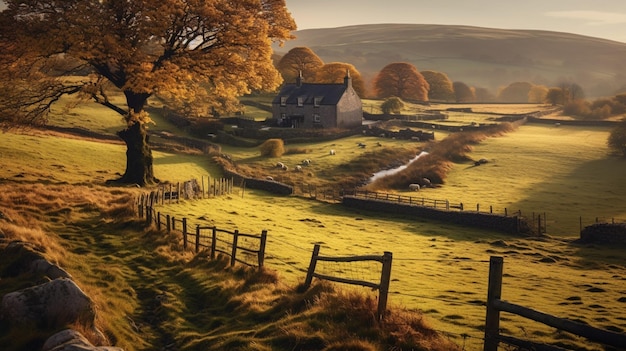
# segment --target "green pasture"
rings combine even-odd
[[[443,186],[409,194],[464,203],[467,211],[479,204],[482,211],[492,206],[494,212],[521,210],[523,215],[538,213],[547,215],[547,238],[525,239],[489,231],[455,226],[450,224],[375,212],[355,211],[341,206],[298,197],[277,197],[256,190],[236,188],[233,194],[160,206],[156,210],[179,218],[186,217],[191,225],[213,225],[223,229],[252,233],[268,230],[266,266],[277,271],[285,284],[292,285],[303,280],[314,243],[322,244],[321,254],[331,256],[394,253],[389,303],[423,311],[437,329],[451,333],[450,337],[470,350],[480,349],[484,321],[488,263],[490,255],[505,256],[503,298],[508,301],[611,330],[626,331],[626,305],[623,301],[626,266],[622,248],[574,245],[571,241],[578,236],[579,218],[587,225],[596,217],[626,218],[622,200],[626,194],[625,161],[609,155],[606,145],[607,129],[541,125],[525,125],[510,133],[480,142],[469,156],[475,159],[486,158],[489,163],[476,167],[471,163],[455,164]],[[0,178],[7,180],[48,183],[102,183],[124,171],[125,150],[122,144],[63,138],[51,135],[4,133],[0,139]],[[379,142],[385,147],[419,149],[424,144],[357,136],[340,140],[285,146],[306,150],[305,153],[288,154],[276,159],[261,159],[257,148],[236,148],[223,145],[223,151],[241,164],[263,164],[269,174],[280,176],[274,165],[277,161],[293,166],[305,158],[313,161],[311,168],[301,174],[303,182],[315,177],[341,177],[327,171],[367,152]],[[209,175],[216,177],[222,176],[208,156],[155,152],[155,174],[161,180],[176,182]],[[504,316],[502,327],[511,334],[535,340],[557,341],[566,346],[601,350],[585,341],[512,316]],[[344,266],[320,267],[327,272],[363,280],[376,280],[376,266]],[[81,125],[101,131],[114,131],[119,127],[93,118]],[[360,141],[368,146],[363,149],[356,146]],[[329,155],[329,149],[336,149],[336,156]],[[437,140],[446,136],[436,131]],[[111,114],[111,124],[117,116]]]

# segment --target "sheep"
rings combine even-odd
[[[278,162],[276,165],[276,168],[279,168],[284,169],[285,167],[285,166],[282,162]]]
[[[363,143],[358,143],[358,145],[360,148],[364,148],[367,146]]]
[[[383,145],[379,142],[377,142],[377,146],[381,147]]]
[[[267,175],[266,180],[273,181],[274,181],[274,178],[272,176],[268,176]]]
[[[306,159],[302,161],[301,164],[303,166],[309,166],[311,164],[311,160],[310,159]]]
[[[301,172],[302,170],[302,166],[300,165],[296,165],[295,170],[297,172]]]
[[[419,142],[420,140],[420,138],[416,136],[412,136],[411,139],[411,140]]]
[[[335,150],[333,149],[331,149],[329,153],[331,155],[335,155]]]
[[[557,122],[553,125],[556,127],[560,127],[561,125],[561,123]]]
[[[411,183],[413,184],[409,184],[409,190],[414,191],[418,191],[420,190],[420,186],[419,184]]]
[[[432,185],[431,181],[430,180],[430,179],[424,177],[423,179],[422,177],[421,183],[423,187],[431,187]]]

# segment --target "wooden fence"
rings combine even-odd
[[[180,198],[189,199],[197,198],[214,197],[233,193],[234,184],[233,178],[212,178],[209,176],[202,176],[199,184],[195,178],[189,181],[164,184],[159,185],[157,189],[148,195],[144,194],[140,195],[145,198],[138,200],[149,205],[179,203]]]
[[[197,226],[193,232],[189,232],[189,224],[187,218],[183,218],[179,220],[172,216],[160,213],[151,206],[139,203],[138,208],[139,217],[145,219],[147,225],[155,224],[158,230],[163,230],[164,225],[168,233],[174,231],[178,231],[182,234],[183,244],[183,249],[187,251],[190,240],[194,245],[194,252],[198,253],[202,250],[209,249],[211,259],[215,259],[218,252],[230,257],[230,265],[234,266],[236,262],[261,269],[264,264],[266,242],[267,240],[267,231],[263,230],[260,234],[248,234],[240,233],[238,230],[230,231],[213,227]],[[207,230],[211,230],[211,235],[205,235]]]
[[[491,256],[490,261],[486,317],[483,351],[497,351],[500,342],[517,346],[524,349],[557,351],[564,349],[546,345],[540,344],[500,334],[500,311],[518,315],[549,326],[581,336],[593,341],[618,348],[623,348],[626,344],[626,334],[595,328],[588,325],[579,323],[549,315],[532,309],[501,300],[503,268],[503,258],[498,256]]]
[[[375,255],[363,256],[331,257],[319,256],[320,244],[315,244],[304,285],[305,290],[309,288],[312,282],[313,277],[320,279],[332,281],[347,284],[365,286],[379,291],[378,312],[377,313],[378,320],[382,319],[386,310],[389,288],[391,272],[392,256],[392,252],[386,252],[381,256],[373,256]],[[380,282],[379,284],[361,280],[355,280],[315,273],[316,266],[318,261],[339,262],[374,261],[380,262],[382,265]]]

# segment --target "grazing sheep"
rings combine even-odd
[[[429,180],[431,179],[426,178],[422,178],[421,183],[423,187],[431,187],[432,185],[431,181]]]
[[[304,166],[309,166],[311,164],[311,160],[310,159],[306,159],[304,160],[300,163]]]
[[[288,169],[288,166],[284,165],[282,168],[282,170],[287,171],[288,171],[289,167]]]
[[[329,153],[331,155],[335,155],[335,150],[333,149],[331,149]]]
[[[413,183],[414,184],[409,184],[409,190],[414,191],[419,191],[421,187],[419,186],[421,185],[417,184]]]
[[[363,143],[358,143],[358,145],[360,148],[364,148],[367,146]]]
[[[379,142],[377,142],[377,146],[379,146],[379,147],[383,145]]]
[[[266,179],[267,180],[272,181],[275,179],[271,176],[267,176]]]
[[[560,127],[561,125],[561,123],[557,122],[553,125],[555,125],[555,127]]]
[[[302,166],[298,165],[295,167],[295,171],[300,172],[302,171]]]
[[[284,169],[285,167],[285,166],[282,162],[278,162],[276,165],[276,168],[279,168]]]
[[[490,161],[486,160],[488,159],[482,158],[479,160],[474,162],[474,165],[477,166],[488,163]]]
[[[414,136],[410,138],[412,139],[410,140],[417,141],[419,142],[420,140],[420,138],[416,136]]]

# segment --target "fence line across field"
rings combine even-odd
[[[626,344],[626,334],[600,329],[547,314],[501,300],[503,264],[503,257],[491,256],[489,263],[488,290],[486,298],[486,307],[483,351],[497,351],[499,343],[545,350],[560,350],[559,348],[500,334],[500,311],[516,314],[522,317],[586,338],[591,341],[611,346],[620,347]],[[146,220],[147,225],[155,224],[160,231],[164,223],[168,232],[177,230],[179,221],[183,240],[183,249],[187,249],[189,236],[194,237],[195,252],[199,253],[202,248],[208,249],[213,260],[218,252],[229,257],[231,266],[238,262],[261,269],[264,265],[265,249],[267,241],[267,231],[263,230],[260,235],[239,233],[238,230],[231,231],[212,227],[196,225],[194,234],[188,231],[189,224],[186,218],[179,220],[169,215],[165,215],[155,210],[148,196],[140,196],[138,203],[138,215]],[[339,283],[369,287],[379,291],[377,316],[383,323],[388,297],[391,272],[392,252],[386,252],[382,255],[328,257],[319,255],[320,245],[315,244],[304,284],[305,288],[309,287],[314,277]],[[323,261],[336,262],[375,261],[382,263],[380,283],[376,283],[314,272],[318,263]],[[253,247],[240,245],[240,238],[245,238],[251,241],[258,241],[258,246]],[[239,250],[245,255],[256,257],[256,263],[252,264],[238,257]],[[212,231],[208,245],[201,239],[209,239],[209,235],[201,235],[206,230]],[[222,239],[220,236],[232,237],[231,241]],[[226,248],[217,246],[220,242],[226,245]]]

